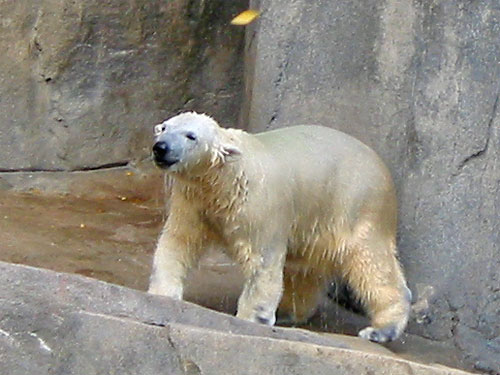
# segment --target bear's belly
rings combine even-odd
[[[323,273],[335,274],[336,269],[340,268],[343,259],[346,255],[347,251],[345,238],[340,232],[336,236],[333,231],[325,231],[309,234],[309,236],[304,235],[300,235],[288,243],[288,250],[285,268],[287,272],[295,273],[313,271]]]

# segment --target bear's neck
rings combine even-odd
[[[177,179],[175,186],[176,190],[187,200],[193,204],[198,204],[203,210],[206,215],[210,216],[231,215],[238,211],[242,204],[246,201],[248,194],[248,180],[243,170],[235,165],[227,164],[219,168],[215,168],[205,175],[186,179]]]

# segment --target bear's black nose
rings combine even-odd
[[[154,155],[157,159],[161,159],[165,157],[165,156],[169,151],[170,150],[168,145],[167,143],[163,141],[158,141],[160,142],[156,142],[153,146],[153,151]]]

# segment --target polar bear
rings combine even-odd
[[[204,251],[210,248],[222,248],[240,264],[245,278],[244,288],[238,300],[237,317],[274,326],[278,305],[280,314],[298,322],[306,320],[312,315],[331,282],[346,284],[365,309],[372,325],[361,330],[358,336],[376,342],[386,342],[398,338],[407,324],[411,295],[396,256],[397,201],[390,173],[373,150],[351,136],[327,127],[311,125],[294,126],[257,134],[221,127],[208,115],[187,112],[173,117],[155,127],[154,160],[173,180],[170,211],[155,252],[149,292],[182,300],[184,281],[188,270],[195,265]]]

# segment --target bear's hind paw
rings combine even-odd
[[[357,335],[362,338],[373,342],[382,343],[389,342],[397,339],[399,335],[395,326],[389,326],[379,329],[371,327],[367,327],[362,330]]]

